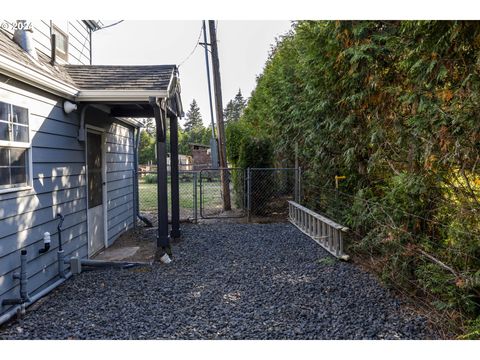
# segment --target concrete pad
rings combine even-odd
[[[132,246],[134,247],[128,247],[110,248],[106,249],[100,253],[95,257],[96,260],[119,261],[123,260],[132,256],[138,251],[140,247],[136,246]]]

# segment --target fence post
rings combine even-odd
[[[133,228],[136,229],[137,227],[137,215],[139,212],[138,193],[137,195],[138,189],[138,175],[136,169],[132,169],[132,178],[134,186],[133,193],[133,205],[134,203],[133,210]]]
[[[202,208],[202,198],[203,194],[202,183],[202,170],[199,170],[197,173],[198,176],[199,174],[199,190],[198,205],[200,209],[200,217],[204,218],[203,217]]]
[[[251,169],[249,168],[247,168],[247,221],[250,222],[251,220]]]
[[[197,177],[198,173],[197,172],[193,172],[193,204],[194,210],[193,208],[194,214],[194,223],[197,223],[198,219],[197,208]]]
[[[301,167],[298,167],[298,196],[297,203],[300,204],[301,204],[301,200],[302,184],[302,174]]]
[[[299,190],[298,183],[299,179],[298,168],[295,168],[294,171],[294,201],[298,203],[299,203]]]

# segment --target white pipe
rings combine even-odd
[[[68,272],[65,276],[65,278],[61,278],[52,284],[45,288],[40,291],[34,295],[30,296],[29,301],[26,303],[18,305],[14,307],[4,314],[0,316],[0,325],[10,320],[13,316],[17,314],[18,310],[23,310],[37,301],[41,298],[46,295],[59,286],[72,276],[71,272]]]

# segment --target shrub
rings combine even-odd
[[[156,184],[157,182],[157,176],[153,174],[146,174],[143,179],[145,183],[150,184]]]
[[[243,141],[240,148],[238,165],[243,169],[252,168],[267,168],[272,167],[273,161],[273,148],[271,142],[265,138],[246,137]],[[264,215],[266,209],[265,205],[270,201],[274,191],[274,185],[273,172],[261,171],[254,171],[250,173],[251,179],[251,184],[255,185],[251,187],[250,206],[251,213],[255,215]],[[241,194],[244,190],[237,178],[237,183],[234,183],[236,191]],[[247,185],[247,178],[245,178],[245,189]]]

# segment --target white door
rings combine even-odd
[[[87,212],[88,230],[88,255],[91,256],[97,253],[105,247],[105,224],[104,201],[105,180],[104,177],[104,156],[103,135],[97,132],[87,131],[87,164],[88,208]]]

